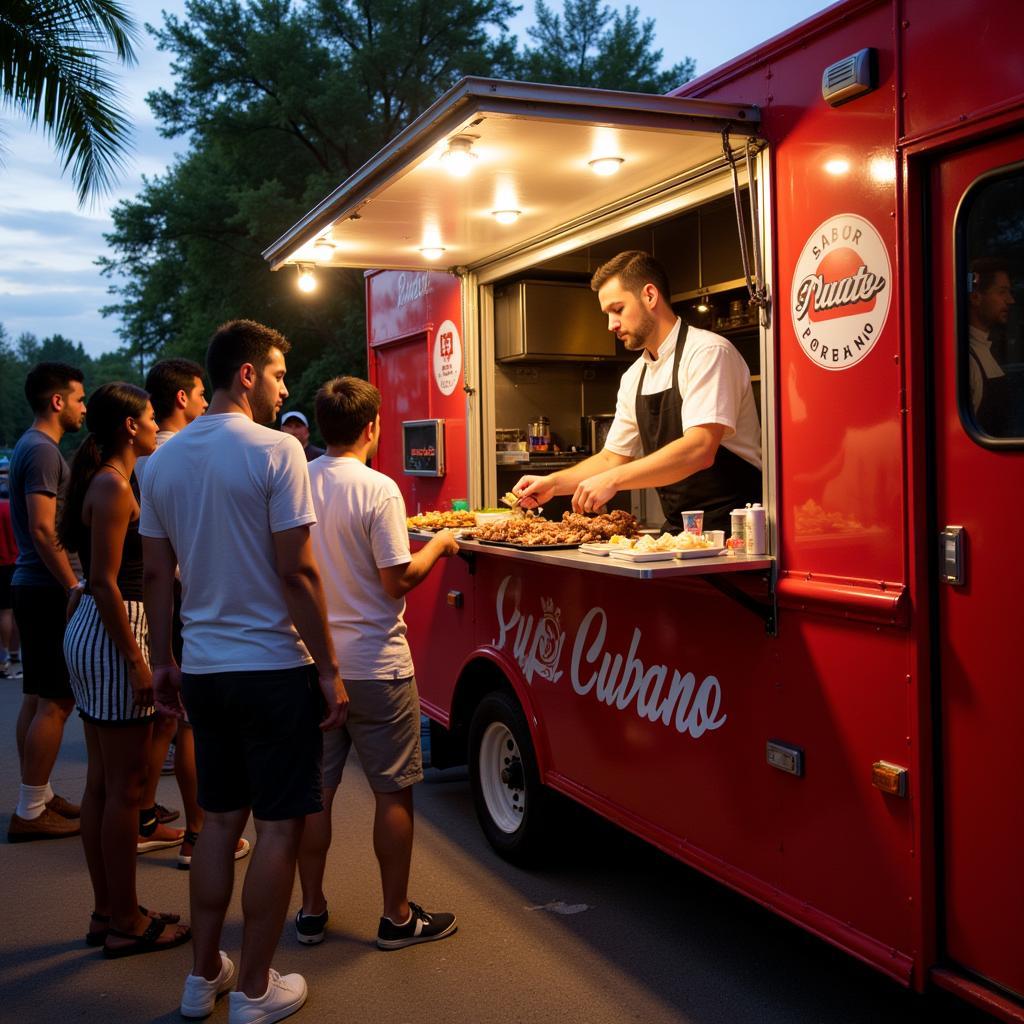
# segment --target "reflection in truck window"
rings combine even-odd
[[[966,384],[962,408],[970,433],[995,438],[1024,439],[1024,337],[1021,332],[1024,302],[1024,169],[1016,168],[1005,174],[984,177],[968,194],[958,219],[961,295],[962,320],[960,338],[961,378]]]

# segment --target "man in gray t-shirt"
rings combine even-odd
[[[31,428],[19,439],[12,454],[9,479],[11,520],[19,551],[12,583],[12,602],[22,644],[23,672],[23,701],[17,724],[17,740],[22,772],[18,804],[9,826],[8,841],[21,842],[79,834],[79,807],[54,794],[48,781],[59,752],[65,722],[74,705],[62,649],[69,595],[80,590],[77,576],[56,537],[57,514],[70,474],[58,446],[65,432],[79,430],[86,416],[82,371],[63,363],[39,363],[26,377],[25,392],[35,416]]]
[[[69,467],[54,439],[48,434],[31,426],[20,438],[12,453],[10,470],[11,520],[19,551],[12,585],[55,586],[56,580],[35,546],[28,510],[29,495],[40,494],[56,497],[56,511],[62,508],[70,472]]]

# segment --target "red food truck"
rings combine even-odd
[[[514,860],[542,848],[551,790],[566,795],[916,990],[939,985],[1007,1020],[1024,1021],[1024,742],[1024,673],[1013,629],[1024,554],[1013,538],[1024,497],[1024,59],[1024,6],[994,1],[846,0],[665,97],[474,79],[459,83],[265,252],[273,268],[366,267],[369,375],[383,392],[382,443],[375,466],[399,481],[409,512],[494,505],[521,475],[569,465],[601,446],[625,360],[587,283],[596,266],[622,249],[647,249],[665,265],[677,314],[730,339],[749,364],[760,416],[767,553],[633,564],[570,551],[488,546],[472,539],[410,599],[407,616],[423,707],[436,725],[434,762],[468,760],[478,816],[493,847]],[[649,492],[622,494],[619,506],[656,525],[662,516]]]

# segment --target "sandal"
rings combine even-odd
[[[110,959],[126,957],[176,948],[190,941],[192,934],[189,926],[177,925],[178,931],[169,941],[163,942],[159,941],[167,927],[175,927],[153,918],[142,934],[127,933],[111,927],[108,931],[108,938],[113,937],[130,940],[130,944],[123,946],[111,946],[104,943],[103,952],[105,957]]]
[[[159,824],[148,836],[140,834],[137,839],[137,853],[141,854],[152,851],[180,846],[185,836],[184,830],[172,829],[165,825]]]
[[[236,861],[244,858],[249,854],[251,846],[247,838],[241,837],[236,846],[234,857]],[[177,859],[177,867],[182,870],[190,870],[192,855],[179,852]],[[183,843],[193,849],[199,837],[199,833],[188,830],[185,835]]]
[[[110,915],[102,915],[92,912],[90,915],[91,921],[106,927],[88,931],[85,937],[86,944],[92,947],[103,946],[109,931]],[[180,923],[180,915],[172,913],[152,913],[139,904],[139,913],[158,921],[165,925]]]

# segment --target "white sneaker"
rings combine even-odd
[[[306,1001],[308,991],[305,979],[299,974],[280,975],[276,970],[270,969],[267,990],[262,997],[251,998],[238,991],[231,992],[229,999],[229,1024],[271,1024],[284,1019],[299,1010]]]
[[[190,974],[186,978],[180,1008],[180,1012],[183,1017],[197,1019],[207,1017],[213,1012],[217,998],[229,990],[233,984],[235,971],[234,965],[224,952],[220,950],[221,968],[217,977],[212,980]]]

